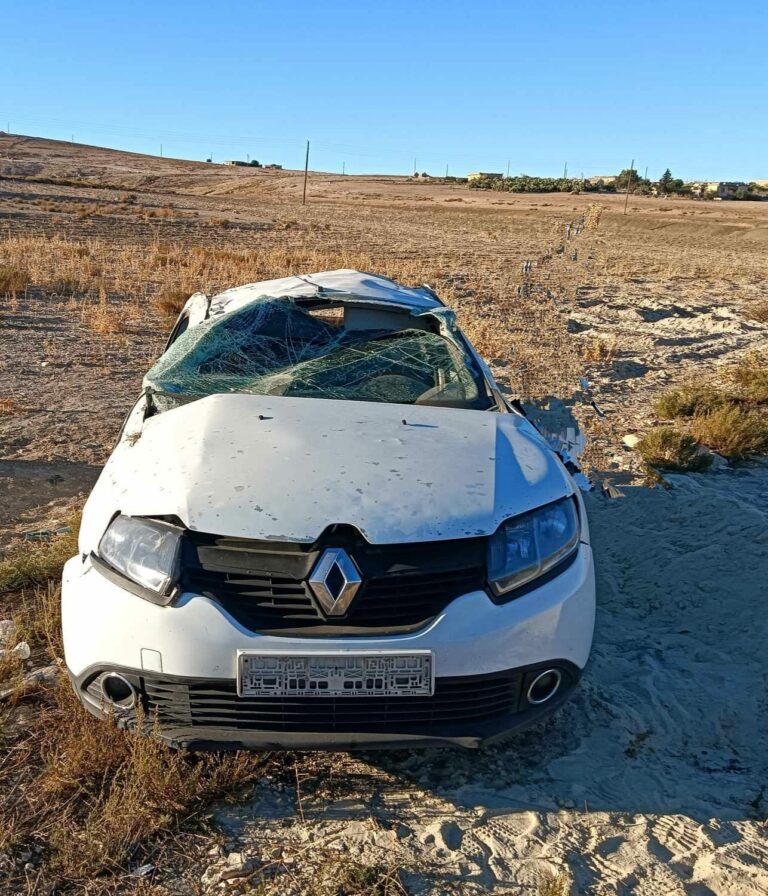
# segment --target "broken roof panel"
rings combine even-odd
[[[424,311],[444,306],[428,287],[405,287],[386,277],[349,269],[335,270],[258,282],[229,289],[212,297],[209,314],[213,317],[239,309],[258,298],[265,297],[276,298],[323,297],[331,299],[336,295],[349,301],[350,297],[369,302],[373,302]]]

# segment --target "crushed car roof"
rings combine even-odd
[[[322,297],[333,299],[335,295],[347,301],[351,298],[419,310],[427,310],[444,306],[429,287],[406,287],[387,277],[350,269],[341,269],[257,282],[233,288],[220,293],[211,299],[209,314],[213,316],[231,312],[261,297],[279,298]]]

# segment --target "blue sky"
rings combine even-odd
[[[137,0],[133,2],[0,0],[0,128],[12,131],[154,153],[193,159],[255,158],[300,168],[307,137],[312,141],[311,168],[332,171],[409,173],[414,165],[433,174],[494,170],[557,175],[566,163],[571,174],[614,173],[635,158],[638,169],[656,179],[668,165],[677,177],[717,179],[768,179],[768,2],[669,0],[665,2],[450,2],[343,2],[339,0],[297,2]]]

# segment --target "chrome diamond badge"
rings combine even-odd
[[[362,580],[358,571],[352,560],[343,548],[329,548],[325,550],[308,580],[308,584],[327,615],[334,616],[343,615],[362,584]]]

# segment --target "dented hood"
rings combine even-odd
[[[229,394],[204,398],[146,420],[139,439],[124,439],[110,458],[89,502],[83,530],[84,550],[92,549],[115,511],[144,516],[175,515],[193,530],[228,536],[312,543],[329,525],[343,523],[355,526],[369,542],[378,544],[450,539],[491,534],[505,518],[535,508],[572,492],[572,483],[548,446],[526,419],[510,413],[345,401]]]

